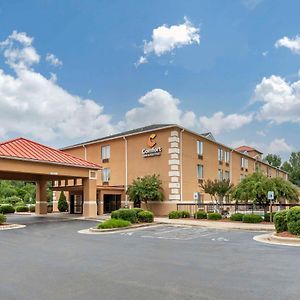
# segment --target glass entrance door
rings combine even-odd
[[[80,195],[74,195],[74,213],[77,214],[82,214],[83,210],[83,196],[79,194]]]

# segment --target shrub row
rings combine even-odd
[[[141,222],[152,223],[154,220],[154,216],[152,212],[148,211],[144,211],[143,209],[138,208],[134,208],[132,209],[120,209],[112,212],[111,214],[111,218],[114,219],[120,219],[128,221],[131,223],[136,223]]]
[[[277,234],[278,233],[282,232],[287,231],[293,234],[300,235],[300,206],[296,206],[289,209],[290,210],[285,210],[277,212],[274,217],[274,223]]]
[[[187,211],[171,211],[168,215],[169,219],[173,219],[186,218],[190,218],[190,213]]]
[[[249,214],[235,213],[231,215],[230,218],[233,221],[242,221],[244,223],[259,223],[263,221],[263,218],[261,216],[254,214]]]
[[[197,219],[207,219],[207,213],[204,211],[198,210],[200,211],[198,211],[194,214],[194,218]]]
[[[5,223],[6,221],[6,216],[4,214],[0,214],[0,225]]]
[[[23,205],[21,206],[16,206],[15,209],[16,212],[28,212],[29,210],[29,208],[27,206]]]
[[[0,207],[0,213],[3,214],[14,213],[15,211],[14,207],[12,205],[8,204],[2,204]]]
[[[116,228],[127,227],[131,225],[132,224],[128,221],[120,219],[109,219],[104,222],[99,224],[97,227],[99,229],[107,229]]]

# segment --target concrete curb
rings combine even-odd
[[[293,246],[300,247],[300,238],[294,238],[280,237],[276,236],[274,232],[272,233],[255,236],[253,238],[255,241],[269,244],[278,245],[289,246]]]
[[[0,231],[8,230],[19,229],[27,227],[25,226],[27,225],[12,224],[7,224],[9,225],[1,226],[0,227]]]

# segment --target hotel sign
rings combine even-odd
[[[143,157],[147,157],[160,156],[162,151],[162,147],[154,147],[156,146],[155,137],[156,139],[156,134],[151,134],[148,139],[147,144],[147,146],[150,148],[144,148],[142,149],[142,153]]]

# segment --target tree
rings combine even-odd
[[[250,202],[257,205],[261,205],[265,207],[269,205],[270,201],[268,198],[268,191],[274,191],[275,201],[283,198],[289,201],[293,201],[298,202],[298,194],[297,190],[293,187],[291,183],[281,178],[270,178],[266,176],[260,172],[255,172],[245,178],[235,187],[231,193],[232,198],[237,201]]]
[[[289,161],[284,162],[282,166],[282,169],[288,173],[288,177],[291,182],[296,185],[300,187],[300,152],[292,152],[290,157],[289,160]]]
[[[148,175],[143,177],[139,177],[133,181],[131,185],[129,185],[127,192],[130,201],[133,201],[135,205],[140,203],[143,202],[147,205],[148,201],[161,201],[163,200],[163,196],[162,183],[160,179],[159,180],[159,176],[154,174],[155,175]]]
[[[58,203],[58,209],[60,212],[64,212],[68,211],[68,204],[66,200],[66,197],[63,191],[60,194],[60,195]]]
[[[282,161],[280,156],[275,154],[269,154],[263,159],[267,162],[272,166],[275,167],[280,167]]]
[[[227,180],[223,179],[225,180],[220,180],[216,182],[215,191],[216,189],[216,195],[218,196],[220,205],[222,205],[224,200],[224,197],[227,196],[233,187],[233,185],[228,178]]]
[[[215,198],[216,194],[216,183],[215,185],[216,179],[215,181],[208,179],[209,180],[205,180],[202,184],[201,182],[200,188],[201,187],[205,193],[210,195],[212,202]]]

